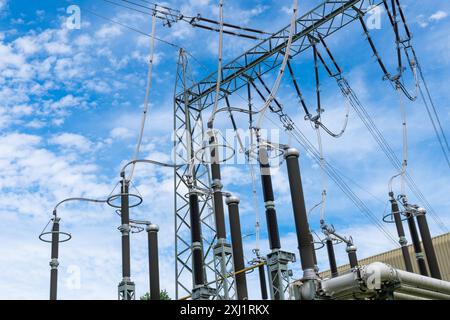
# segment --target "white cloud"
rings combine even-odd
[[[429,17],[429,20],[434,21],[438,21],[443,19],[447,17],[448,15],[448,13],[444,11],[440,10],[436,12]]]
[[[6,8],[7,4],[7,0],[0,0],[0,11],[1,11]]]
[[[74,148],[78,151],[83,152],[88,152],[92,150],[92,142],[84,136],[77,134],[67,133],[63,133],[52,137],[49,141],[51,143],[59,146],[64,149],[70,149]]]
[[[113,129],[112,129],[110,133],[110,137],[114,139],[127,139],[135,136],[135,133],[130,130],[129,128],[121,127],[117,127]]]
[[[102,39],[111,38],[111,39],[121,35],[122,33],[121,27],[117,25],[111,24],[107,25],[103,25],[95,34],[96,37]]]

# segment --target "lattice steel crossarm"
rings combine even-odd
[[[308,35],[320,35],[325,38],[357,19],[359,12],[365,12],[372,7],[382,4],[382,0],[358,0],[336,1],[328,0],[315,8],[298,19],[291,49],[290,56],[293,57],[308,49],[311,45],[308,39]],[[221,70],[222,74],[221,93],[220,99],[240,89],[250,81],[256,79],[258,74],[262,75],[272,70],[281,64],[289,35],[289,25],[274,34],[231,62],[223,66]],[[202,110],[212,105],[214,100],[217,71],[183,92],[177,93],[176,100],[184,103],[186,97],[190,108],[195,104],[200,105]]]

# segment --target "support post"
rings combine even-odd
[[[271,177],[269,160],[267,150],[265,146],[261,145],[259,147],[259,158],[262,187],[265,208],[266,214],[266,219],[268,231],[270,249],[273,251],[281,248],[278,226],[274,200],[274,196]]]
[[[307,216],[299,164],[299,152],[294,148],[290,148],[285,151],[285,156],[288,172],[292,203],[298,243],[301,263],[303,271],[303,282],[309,282],[308,289],[311,291],[302,293],[302,299],[314,299],[315,293],[315,286],[314,282],[316,277],[314,258],[314,248]]]
[[[60,218],[54,214],[52,230],[51,254],[51,258],[50,265],[51,268],[50,273],[50,300],[57,300],[57,290],[58,268],[59,264],[58,260],[59,250],[59,236],[60,226],[59,224]]]
[[[264,265],[261,265],[258,267],[260,284],[261,294],[261,299],[263,300],[267,300],[268,298],[267,287],[266,283],[265,270]]]
[[[413,245],[415,253],[416,259],[419,269],[420,274],[428,277],[428,273],[420,241],[416,225],[414,219],[414,214],[409,208],[407,211],[407,220]]]
[[[222,188],[218,142],[212,127],[212,124],[208,124],[208,129],[211,160],[211,171],[212,183],[211,187],[213,191],[214,214],[216,227],[216,235],[217,241],[214,247],[214,256],[217,282],[216,293],[218,298],[227,300],[231,299],[233,295],[230,291],[231,287],[227,275],[233,268],[229,266],[231,261],[232,251],[230,244],[226,241],[226,233],[224,211]]]
[[[205,279],[203,261],[202,237],[201,236],[201,224],[199,210],[199,206],[198,195],[195,191],[191,190],[189,195],[190,217],[190,222],[191,240],[192,244],[191,248],[192,252],[192,264],[193,286],[193,293],[199,287],[204,286]]]
[[[159,267],[158,242],[158,236],[159,226],[155,224],[149,224],[146,229],[148,236],[149,263],[149,274],[150,296],[150,300],[160,300],[160,290]]]
[[[245,268],[242,239],[240,220],[239,213],[239,205],[240,199],[235,196],[230,196],[226,198],[226,204],[228,205],[231,236],[233,254],[234,268],[235,272],[239,272]],[[236,275],[235,278],[237,297],[238,300],[247,300],[248,296],[246,274],[243,272]]]
[[[285,300],[285,295],[284,294],[289,281],[289,275],[290,271],[287,266],[289,262],[295,261],[295,255],[292,253],[281,251],[281,246],[276,213],[274,199],[268,154],[267,149],[263,144],[259,143],[259,150],[258,152],[263,194],[270,247],[271,251],[267,256],[267,265],[270,288],[270,292],[272,300]],[[257,132],[258,136],[258,143],[259,141],[259,132]]]
[[[413,272],[412,264],[408,248],[402,221],[398,203],[395,199],[393,192],[389,193],[390,198],[392,213],[395,223],[397,231],[399,238],[399,244],[400,244],[406,271]]]
[[[333,243],[331,238],[327,236],[326,243],[327,250],[330,268],[332,278],[336,277],[339,275],[338,271],[337,266],[334,249]]]
[[[418,208],[416,216],[420,233],[422,240],[428,265],[430,272],[431,277],[438,279],[442,279],[436,255],[432,241],[432,239],[426,217],[426,210],[423,208]]]
[[[118,289],[118,294],[119,300],[135,300],[135,284],[131,281],[130,252],[130,238],[129,236],[130,232],[129,209],[129,181],[125,179],[125,173],[122,173],[121,188],[121,222],[120,231],[122,235],[122,280],[119,284]]]
[[[359,264],[357,256],[357,248],[353,243],[351,240],[347,243],[346,251],[348,255],[350,267],[352,269],[358,266]]]

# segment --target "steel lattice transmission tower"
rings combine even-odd
[[[214,265],[214,253],[215,233],[214,208],[210,192],[211,181],[210,176],[210,165],[198,162],[191,176],[187,165],[175,169],[175,216],[176,250],[176,290],[177,298],[182,297],[184,293],[188,295],[193,294],[193,289],[192,260],[193,246],[191,242],[190,207],[188,197],[194,193],[198,196],[199,214],[201,222],[203,266],[205,273],[204,283],[220,277]],[[202,147],[203,129],[202,113],[214,104],[217,71],[196,84],[188,76],[188,64],[185,53],[181,52],[178,64],[174,101],[175,157],[176,164],[184,164],[193,158],[193,152]],[[297,22],[289,54],[291,59],[311,47],[310,36],[318,38],[319,34],[324,39],[354,21],[374,7],[380,5],[383,0],[327,0],[299,18]],[[220,100],[245,87],[262,75],[278,68],[282,62],[289,35],[289,25],[258,44],[231,62],[221,68],[222,77],[220,95]],[[223,290],[220,284],[204,291],[215,297],[215,289]],[[220,299],[221,293],[216,292]]]

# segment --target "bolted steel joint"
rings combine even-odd
[[[52,270],[53,269],[57,269],[59,265],[58,259],[54,259],[56,258],[52,259],[51,260],[49,264]]]
[[[425,256],[424,256],[423,252],[419,252],[415,254],[416,258],[419,259],[424,259]]]
[[[128,235],[130,231],[131,228],[129,224],[122,224],[119,228],[120,232],[124,235]]]
[[[148,226],[147,224],[146,231],[149,232],[158,232],[159,230],[159,226],[156,224],[149,224]]]
[[[317,278],[316,273],[314,269],[305,269],[303,272],[303,278],[301,279],[306,280],[313,280]]]
[[[351,252],[355,252],[357,251],[357,247],[354,245],[349,245],[346,247],[346,251],[347,253]]]
[[[416,215],[425,215],[427,213],[426,209],[422,207],[418,207],[416,210]]]
[[[265,208],[268,209],[275,209],[275,203],[272,201],[266,201],[265,204]]]
[[[219,191],[221,190],[223,186],[220,180],[218,179],[214,179],[212,182],[211,186],[214,191]]]
[[[284,155],[285,159],[289,158],[290,157],[297,157],[298,159],[299,155],[299,151],[297,149],[293,148],[289,148],[285,151]]]
[[[240,200],[239,197],[231,195],[227,197],[226,198],[226,204],[228,205],[235,204],[239,204]]]
[[[191,246],[192,250],[201,250],[202,246],[203,245],[199,242],[193,242]]]
[[[403,236],[399,238],[399,241],[400,245],[404,246],[407,245],[408,241],[407,241],[406,237]]]

